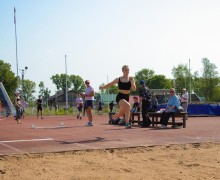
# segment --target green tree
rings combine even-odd
[[[201,89],[202,93],[208,102],[209,101],[214,101],[214,94],[215,90],[219,83],[219,80],[217,68],[215,64],[211,63],[209,59],[207,58],[203,58],[202,61],[203,66],[202,79]]]
[[[5,88],[9,96],[9,97],[13,99],[14,97],[14,93],[18,86],[18,81],[16,76],[15,78],[15,74],[12,72],[11,67],[11,65],[7,63],[6,63],[2,60],[0,60],[0,81],[3,82]]]
[[[187,69],[187,64],[182,64],[178,65],[179,66],[173,68],[172,70],[172,74],[175,80],[175,85],[174,89],[175,88],[177,92],[182,92],[183,87],[184,88],[189,89],[189,85],[190,81],[189,82],[190,74],[188,67]]]
[[[139,71],[136,73],[135,74],[135,80],[139,85],[140,80],[144,80],[146,85],[150,84],[150,81],[155,74],[156,73],[152,70],[148,69],[146,69],[146,68]]]
[[[149,87],[152,89],[170,89],[168,88],[172,87],[172,80],[168,79],[163,75],[154,75],[150,80],[150,81]]]
[[[149,85],[152,78],[155,74],[156,73],[152,70],[144,68],[144,69],[141,70],[136,73],[135,74],[135,79],[136,85],[137,87],[136,92],[131,91],[131,94],[138,94],[140,88],[139,84],[140,80],[144,80],[147,87],[148,86],[150,89],[151,87]]]
[[[30,98],[33,98],[33,93],[37,92],[35,91],[36,85],[36,83],[30,80],[26,79],[25,81],[24,79],[24,88],[23,92],[25,96],[27,101],[29,101]]]
[[[70,88],[71,87],[71,83],[69,81],[69,76],[65,74],[58,74],[54,75],[50,78],[54,84],[55,84],[58,92],[61,91],[65,92],[66,90],[66,76],[67,78],[67,88]]]
[[[43,99],[47,100],[46,101],[46,105],[48,106],[48,99],[50,95],[51,91],[47,88],[45,88],[44,82],[41,81],[38,86],[39,86],[40,91],[38,92],[42,95]]]
[[[76,75],[70,75],[69,80],[70,83],[73,90],[78,92],[82,92],[84,91],[86,87],[84,81],[80,76]]]

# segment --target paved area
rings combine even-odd
[[[108,123],[108,115],[96,116],[94,118],[94,127],[83,127],[87,120],[86,116],[81,120],[76,119],[76,117],[69,115],[65,116],[50,116],[43,119],[39,119],[30,116],[22,120],[22,124],[18,124],[12,117],[0,120],[0,155],[5,155],[50,152],[59,152],[75,150],[99,149],[120,148],[125,147],[150,146],[172,144],[197,143],[206,142],[220,142],[220,117],[189,117],[186,124],[186,128],[174,129],[169,128],[167,129],[159,129],[158,127],[140,128],[135,124],[133,125],[131,129],[125,129],[124,126],[110,125]]]

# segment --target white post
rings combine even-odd
[[[18,83],[18,58],[17,45],[17,37],[16,24],[16,10],[14,6],[14,17],[15,31],[15,36],[16,50],[16,61],[17,75],[17,83]],[[17,85],[18,85],[18,84],[17,84]]]
[[[65,64],[66,78],[66,93],[65,91],[66,99],[66,114],[68,114],[68,95],[67,82],[67,68],[66,55],[65,56]]]
[[[189,101],[191,104],[191,96],[192,92],[191,81],[191,75],[190,62],[190,58],[189,60],[189,71],[190,85],[190,90],[189,88],[190,93],[189,91],[190,97],[189,95],[190,101]]]
[[[109,104],[109,88],[107,89],[108,97],[108,101],[107,105],[110,105]],[[108,83],[108,74],[107,76],[107,85]],[[108,106],[108,107],[109,107],[110,106]]]

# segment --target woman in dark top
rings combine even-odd
[[[136,91],[136,87],[135,83],[134,78],[129,76],[129,67],[126,65],[125,64],[122,68],[123,75],[120,77],[115,79],[111,82],[103,86],[100,86],[100,89],[105,89],[114,85],[114,84],[118,84],[119,92],[116,97],[116,102],[118,103],[119,107],[119,112],[112,116],[113,119],[118,118],[124,115],[125,115],[125,128],[131,128],[131,126],[129,122],[130,117],[130,113],[131,107],[129,103],[129,99],[130,89],[131,89],[134,91]]]
[[[20,93],[21,92],[17,91],[15,93],[15,101],[16,115],[16,119],[18,124],[21,124],[21,120],[20,122],[21,116],[21,110],[22,106],[21,105]]]
[[[37,100],[37,119],[39,116],[39,111],[41,114],[41,119],[43,119],[42,110],[43,110],[42,106],[43,102],[42,97],[40,94],[39,97]]]

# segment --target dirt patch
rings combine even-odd
[[[38,179],[63,179],[67,180],[74,179],[143,179],[191,179],[220,179],[220,143],[204,143],[200,144],[173,145],[165,146],[143,147],[116,149],[98,150],[76,151],[57,153],[32,154],[12,156],[0,156],[0,179],[9,180],[20,180],[29,179],[33,180]]]

